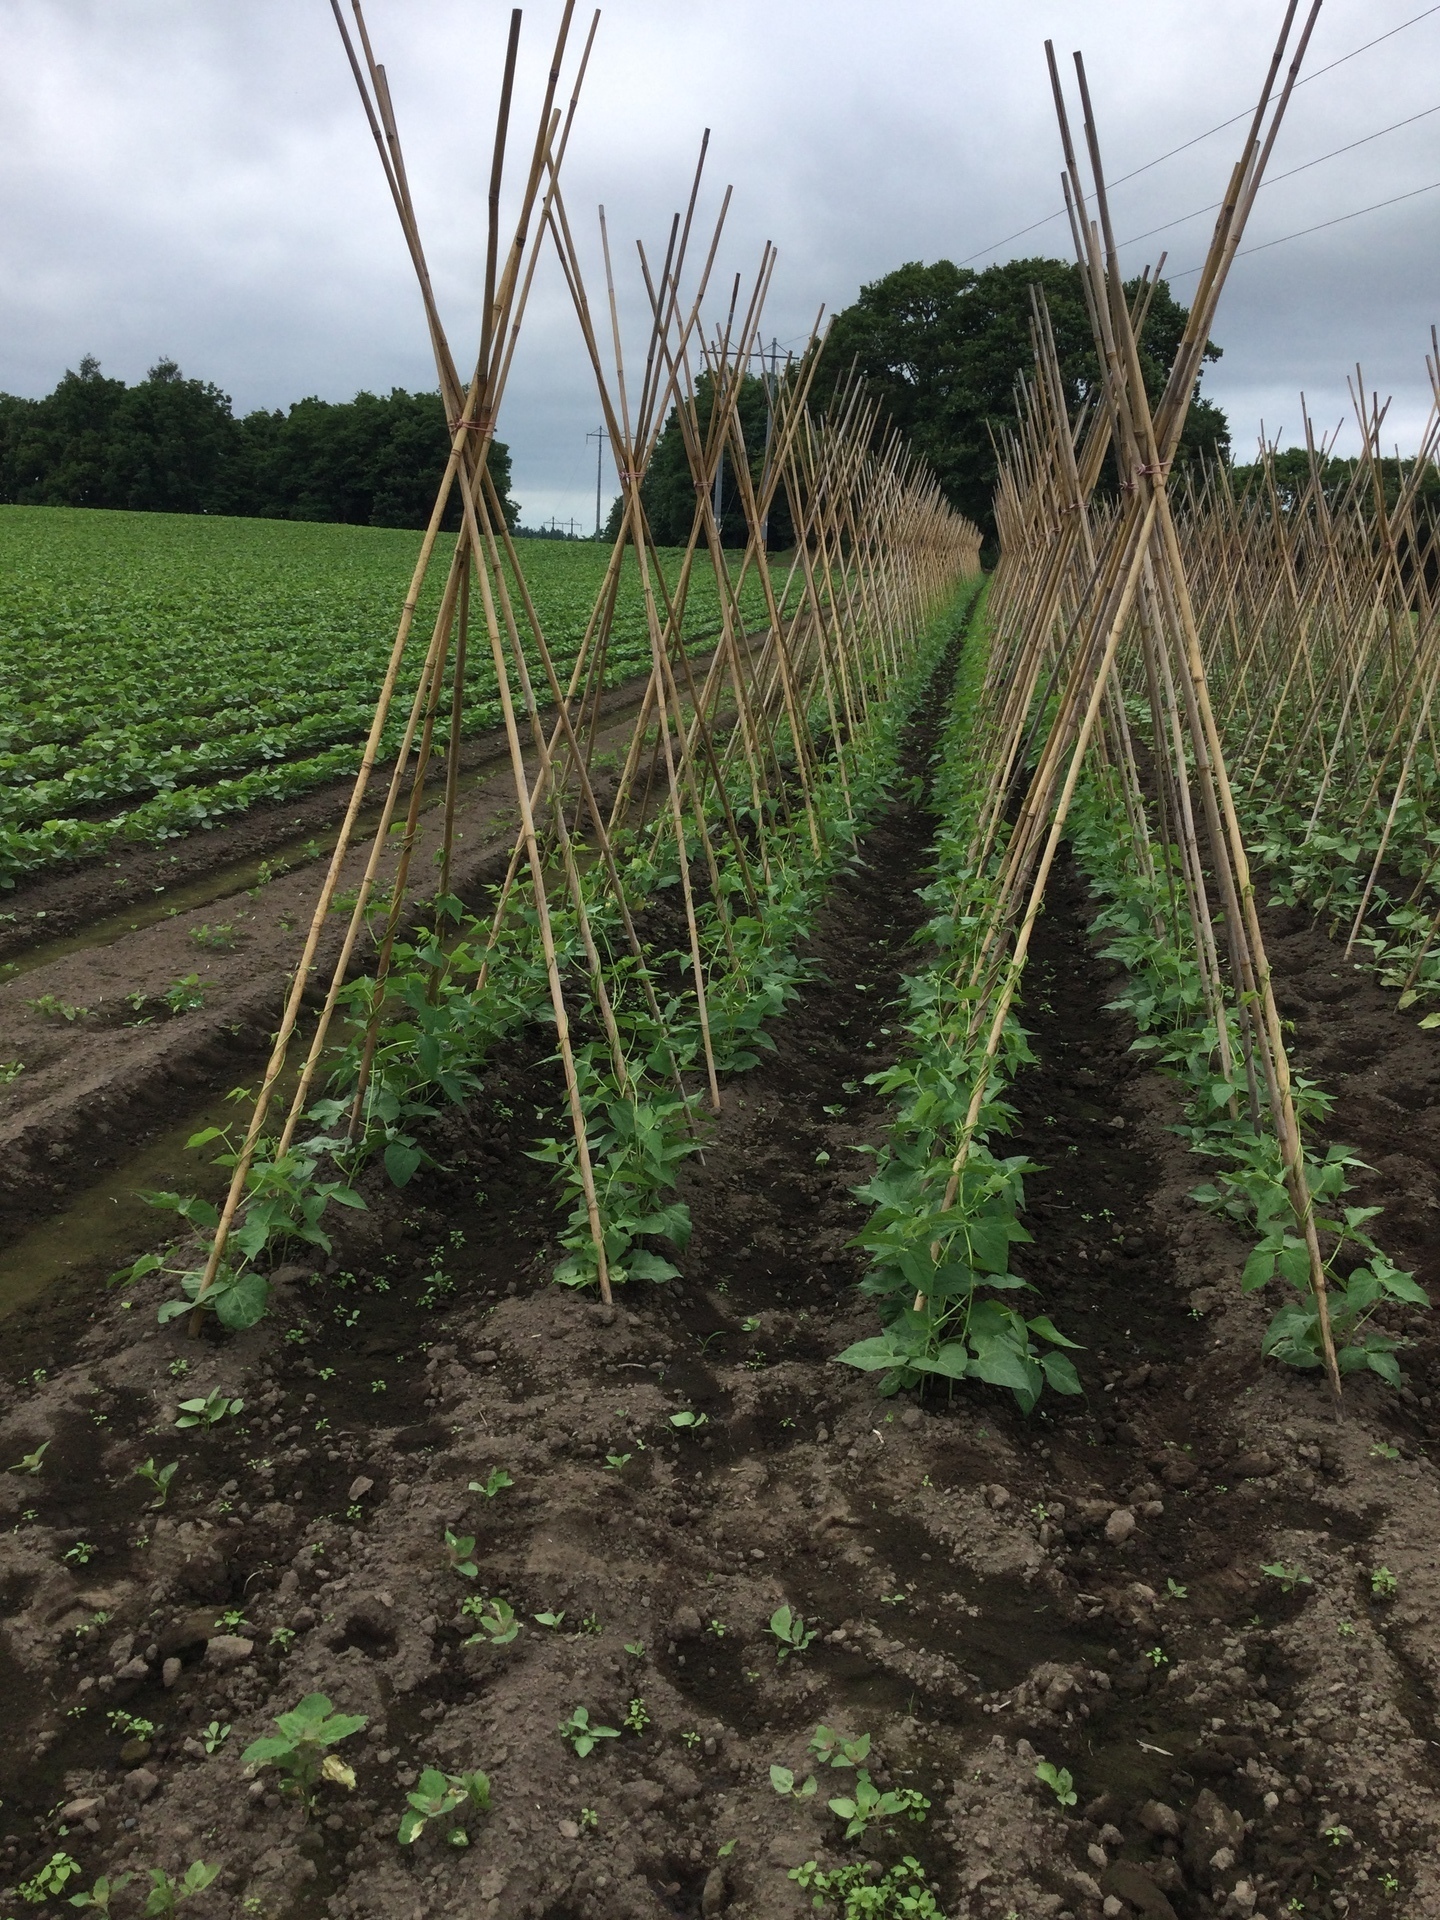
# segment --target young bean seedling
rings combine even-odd
[[[422,1772],[415,1789],[407,1794],[408,1810],[401,1816],[397,1837],[400,1845],[412,1845],[431,1821],[445,1820],[461,1810],[481,1814],[490,1811],[490,1783],[482,1771],[452,1775],[427,1767]],[[446,1834],[450,1844],[462,1847],[469,1844],[469,1836],[464,1827],[457,1824]]]
[[[870,1755],[871,1737],[867,1732],[850,1740],[823,1725],[818,1727],[809,1744],[808,1750],[822,1765],[827,1764],[834,1768],[854,1768],[862,1764]]]
[[[69,1896],[69,1904],[78,1908],[92,1908],[108,1916],[112,1898],[130,1884],[134,1874],[124,1873],[112,1880],[106,1876],[98,1877],[90,1890]]]
[[[1051,1762],[1041,1760],[1036,1767],[1035,1776],[1038,1781],[1050,1788],[1061,1808],[1076,1805],[1077,1798],[1072,1777],[1068,1769],[1055,1767]]]
[[[488,1500],[493,1498],[501,1491],[514,1485],[514,1480],[504,1469],[496,1467],[484,1482],[471,1480],[467,1489],[472,1493],[477,1493]]]
[[[167,1501],[171,1482],[178,1468],[178,1461],[157,1470],[152,1456],[135,1469],[135,1476],[146,1480],[155,1489],[157,1496],[150,1504],[152,1510],[163,1508]]]
[[[561,1724],[558,1730],[562,1738],[571,1746],[578,1757],[586,1757],[595,1747],[600,1740],[620,1738],[620,1730],[604,1726],[591,1724],[588,1709],[583,1706],[577,1706],[567,1721]]]
[[[801,1800],[813,1797],[817,1789],[817,1784],[813,1775],[807,1777],[803,1783],[797,1787],[795,1774],[792,1770],[772,1763],[769,1772],[772,1788],[779,1795]]]
[[[176,1913],[178,1906],[209,1887],[221,1870],[219,1864],[210,1865],[196,1860],[178,1882],[162,1869],[147,1869],[151,1884],[144,1909],[145,1920],[167,1920]]]
[[[1274,1563],[1262,1563],[1261,1572],[1280,1583],[1282,1593],[1287,1595],[1300,1585],[1309,1586],[1313,1584],[1311,1577],[1296,1566],[1292,1566],[1278,1561]]]
[[[477,1631],[468,1638],[465,1644],[487,1643],[496,1646],[507,1644],[515,1639],[521,1628],[509,1603],[499,1596],[485,1601],[472,1594],[463,1604],[461,1612],[477,1621]]]
[[[320,1692],[305,1696],[292,1711],[276,1717],[277,1735],[265,1736],[251,1743],[242,1756],[242,1766],[254,1768],[275,1765],[285,1777],[281,1790],[295,1793],[307,1809],[312,1809],[322,1780],[353,1790],[356,1782],[353,1770],[329,1749],[367,1727],[368,1716],[335,1714],[330,1698]]]
[[[787,1605],[783,1605],[772,1614],[767,1629],[781,1642],[777,1652],[777,1663],[782,1662],[792,1653],[803,1653],[817,1636],[818,1629],[807,1625],[803,1617]]]
[[[873,1821],[903,1816],[916,1823],[923,1823],[931,1804],[928,1798],[911,1788],[899,1788],[882,1791],[874,1785],[867,1770],[859,1769],[852,1794],[833,1797],[827,1803],[829,1809],[847,1823],[845,1834],[847,1840],[861,1837]]]
[[[476,1542],[475,1536],[458,1536],[447,1526],[444,1536],[444,1548],[447,1564],[451,1570],[465,1578],[473,1579],[478,1577],[478,1566],[473,1558]]]
[[[243,1409],[245,1403],[242,1399],[229,1397],[219,1389],[212,1389],[208,1395],[181,1401],[175,1425],[180,1429],[214,1426],[227,1417],[236,1417]]]

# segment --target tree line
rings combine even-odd
[[[948,262],[908,263],[862,288],[858,300],[835,316],[811,390],[811,411],[822,410],[854,367],[880,405],[881,432],[897,426],[930,465],[949,501],[994,540],[993,495],[998,475],[997,441],[1015,421],[1015,382],[1033,369],[1031,287],[1045,295],[1071,415],[1100,400],[1101,380],[1081,275],[1075,264],[1037,256],[975,271]],[[694,496],[680,426],[672,412],[641,490],[652,529],[660,545],[685,541],[689,534]],[[1158,400],[1189,315],[1162,279],[1150,296],[1140,342],[1141,365],[1152,403]],[[1190,411],[1175,466],[1206,456],[1227,461],[1230,445],[1227,419],[1217,404],[1197,398]],[[752,376],[745,381],[739,405],[749,467],[757,484],[764,464],[767,400],[763,379]],[[738,490],[722,481],[722,538],[725,545],[744,545],[746,534]],[[794,539],[784,505],[772,518],[769,543],[773,549]],[[711,399],[703,377],[697,395],[702,431],[708,421]],[[1207,342],[1206,360],[1217,360],[1222,350]],[[1112,465],[1101,488],[1119,483]],[[1125,288],[1133,304],[1139,282]],[[618,531],[618,501],[611,524]]]
[[[254,411],[236,419],[228,396],[212,383],[185,377],[173,360],[161,360],[134,387],[107,377],[89,356],[40,401],[0,394],[0,502],[245,515],[403,527],[425,526],[450,443],[438,392],[360,393],[346,403],[304,398],[283,411]],[[908,263],[869,284],[833,322],[811,390],[812,409],[822,410],[855,367],[880,405],[883,432],[897,426],[933,469],[947,498],[994,539],[992,499],[998,471],[996,445],[1014,420],[1015,382],[1032,369],[1032,287],[1044,293],[1071,413],[1100,403],[1101,380],[1080,272],[1073,263],[1038,256],[976,271],[945,261]],[[690,537],[695,495],[679,424],[673,410],[655,450],[641,493],[652,531],[660,545],[682,544]],[[1151,401],[1158,399],[1189,315],[1162,279],[1150,294],[1139,347]],[[1206,457],[1229,460],[1229,429],[1221,408],[1198,396],[1190,410],[1176,465]],[[765,465],[770,392],[761,376],[748,376],[738,400],[751,479],[758,488]],[[744,546],[748,532],[729,451],[720,482],[720,532],[726,547]],[[512,528],[516,525],[508,447],[496,441],[489,464]],[[782,485],[771,513],[767,542],[773,551],[794,544],[788,501]],[[702,436],[714,402],[708,374],[696,392]],[[618,534],[620,502],[616,499],[605,533]],[[1102,486],[1119,484],[1112,465]],[[446,523],[458,524],[458,501]]]
[[[211,382],[186,377],[173,360],[162,359],[134,386],[107,376],[89,355],[41,400],[0,394],[0,502],[258,517],[410,528],[427,526],[451,443],[439,392],[359,393],[348,403],[304,398],[283,411],[256,410],[236,418],[229,396]],[[494,441],[488,463],[511,528],[516,527],[508,446]],[[460,520],[456,495],[444,523],[453,529]]]

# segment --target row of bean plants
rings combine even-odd
[[[491,943],[491,926],[442,899],[427,930],[394,950],[355,1138],[349,1131],[367,1029],[379,992],[373,975],[358,976],[345,988],[347,1029],[332,1059],[327,1089],[307,1112],[311,1129],[282,1155],[263,1146],[249,1177],[243,1223],[230,1235],[225,1264],[204,1298],[224,1326],[251,1325],[266,1309],[266,1268],[295,1241],[328,1250],[327,1208],[365,1205],[356,1183],[365,1165],[379,1161],[392,1182],[403,1186],[431,1159],[427,1132],[446,1107],[479,1094],[482,1068],[500,1043],[529,1029],[554,1031],[547,975],[535,912],[521,895]],[[680,1166],[702,1137],[695,1103],[687,1092],[702,1064],[702,1030],[686,953],[667,945],[667,902],[680,880],[674,840],[650,825],[627,829],[615,842],[630,910],[643,935],[662,1018],[655,1019],[598,863],[582,873],[586,914],[602,966],[626,1070],[622,1079],[598,1017],[578,1018],[575,1057],[611,1284],[672,1278],[690,1232],[689,1212],[674,1192]],[[763,829],[769,877],[742,873],[731,842],[715,838],[719,886],[696,891],[711,1050],[720,1073],[744,1072],[773,1044],[765,1025],[793,999],[807,970],[800,948],[827,886],[887,799],[909,717],[975,592],[970,582],[919,638],[909,668],[844,744],[844,777],[832,741],[809,788],[821,838],[818,852],[800,808],[789,818],[774,801],[759,822],[741,763],[727,771],[728,806],[742,831]],[[551,1168],[567,1214],[556,1280],[580,1288],[599,1278],[573,1134],[557,1131],[536,1141],[532,1155]],[[587,958],[575,906],[557,890],[549,912],[559,966],[584,1006]],[[160,1270],[178,1284],[161,1317],[186,1311],[199,1288],[201,1270],[152,1253],[124,1273],[131,1279]],[[153,1195],[203,1234],[216,1224],[214,1207],[189,1195]],[[695,876],[704,870],[701,846],[692,828],[685,850]],[[826,715],[816,707],[812,736],[823,741]],[[192,1145],[223,1138],[211,1129]]]
[[[1030,1283],[1011,1268],[1011,1248],[1031,1238],[1020,1222],[1026,1175],[1037,1169],[1021,1155],[1005,1155],[1000,1147],[1014,1120],[1006,1088],[1033,1056],[1015,1012],[1007,1014],[999,1047],[986,1069],[985,1038],[969,983],[1004,844],[981,861],[972,856],[973,826],[988,788],[988,770],[976,753],[970,729],[988,664],[983,597],[974,603],[935,767],[930,800],[939,822],[932,877],[922,894],[932,914],[918,935],[926,963],[903,983],[906,1043],[894,1065],[868,1078],[895,1102],[896,1115],[871,1179],[856,1191],[875,1208],[858,1240],[872,1260],[861,1290],[875,1302],[883,1329],[839,1355],[844,1363],[879,1375],[880,1393],[968,1378],[1009,1390],[1028,1413],[1046,1386],[1065,1395],[1082,1391],[1074,1366],[1063,1349],[1076,1347],[1043,1312],[1027,1312]],[[976,1128],[967,1136],[965,1125],[973,1087],[982,1070],[988,1075]]]
[[[1306,1370],[1323,1365],[1319,1316],[1305,1240],[1287,1189],[1264,1083],[1249,1088],[1237,1068],[1227,1077],[1221,1060],[1241,1061],[1243,1049],[1234,1010],[1208,1007],[1190,924],[1165,882],[1163,849],[1144,863],[1108,768],[1090,765],[1071,812],[1070,835],[1078,862],[1100,904],[1091,931],[1105,942],[1102,952],[1127,970],[1115,1005],[1130,1014],[1138,1033],[1132,1045],[1178,1082],[1185,1110],[1182,1133],[1196,1153],[1216,1163],[1213,1176],[1197,1185],[1192,1198],[1246,1227],[1256,1240],[1240,1278],[1246,1293],[1277,1286],[1287,1295],[1270,1320],[1262,1344],[1266,1356]],[[1380,1209],[1347,1204],[1356,1156],[1334,1142],[1322,1154],[1306,1149],[1304,1170],[1323,1246],[1331,1328],[1341,1374],[1369,1368],[1393,1386],[1401,1384],[1397,1353],[1410,1342],[1375,1325],[1376,1312],[1388,1305],[1428,1308],[1429,1298],[1410,1273],[1398,1270],[1369,1231]],[[1333,1103],[1323,1089],[1299,1074],[1292,1079],[1297,1114],[1313,1134]],[[1179,848],[1169,850],[1171,872],[1180,869]],[[1216,1017],[1229,1022],[1224,1049]]]

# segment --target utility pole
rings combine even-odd
[[[597,470],[596,493],[595,540],[599,541],[601,533],[601,498],[602,468],[604,447],[608,441],[608,431],[603,427],[586,434],[587,444],[590,439],[597,439]]]

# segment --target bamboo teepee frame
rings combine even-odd
[[[361,1136],[431,761],[448,722],[439,894],[449,895],[457,799],[458,739],[476,614],[500,698],[520,826],[472,992],[486,994],[495,947],[516,916],[534,915],[602,1298],[611,1298],[605,1236],[572,1033],[572,1005],[603,1032],[616,1086],[631,1095],[640,1076],[616,1020],[614,970],[592,921],[597,897],[619,917],[626,962],[657,1025],[665,1020],[616,849],[623,835],[646,834],[675,853],[687,932],[689,985],[703,1038],[704,1090],[712,1109],[723,1099],[706,1010],[717,971],[737,964],[724,870],[736,870],[751,909],[770,882],[779,830],[801,820],[813,854],[822,855],[826,830],[816,784],[831,762],[848,801],[849,759],[870,711],[894,687],[931,612],[979,562],[979,537],[895,436],[885,437],[858,382],[843,379],[823,418],[807,409],[822,336],[771,382],[766,457],[755,476],[739,407],[776,258],[767,244],[748,292],[737,275],[720,321],[704,317],[730,195],[727,189],[691,282],[707,134],[683,216],[677,213],[658,264],[638,249],[645,308],[642,352],[627,355],[607,220],[599,214],[606,305],[597,321],[560,177],[599,18],[596,14],[574,64],[566,106],[559,106],[575,2],[565,0],[510,225],[500,214],[515,93],[521,15],[512,14],[500,80],[488,195],[483,309],[474,372],[460,380],[433,292],[385,70],[376,60],[359,0],[350,0],[354,28],[330,1],[414,268],[451,434],[451,449],[404,606],[360,767],[199,1286],[200,1302],[215,1284],[258,1154],[284,1154],[305,1124],[341,1000],[363,953],[393,823],[402,821],[349,1110],[349,1140]],[[486,463],[539,258],[554,250],[596,382],[621,489],[620,534],[569,674],[563,682]],[[295,1090],[277,1137],[266,1129],[342,871],[407,668],[417,608],[453,500],[461,516],[434,621],[414,683],[377,830]],[[592,773],[621,575],[637,572],[651,656],[648,676],[613,798],[603,806]],[[691,533],[677,561],[658,550],[641,491],[661,433],[677,419],[696,496]],[[697,678],[686,608],[699,569],[712,575],[721,616],[717,645]],[[797,534],[788,579],[773,579],[764,536],[771,507],[783,497]],[[722,546],[714,493],[721,465],[743,509],[747,540],[738,555]],[[584,964],[572,965],[558,953],[553,921],[561,903],[577,930]],[[692,1126],[691,1095],[672,1047],[668,1072]],[[702,937],[701,901],[719,926],[719,947]]]
[[[1074,56],[1090,188],[1083,177],[1053,46],[1046,47],[1065,163],[1062,179],[1101,372],[1100,389],[1078,419],[1070,418],[1047,315],[1037,300],[1034,313],[1035,376],[1023,389],[1020,424],[1007,443],[997,506],[1003,553],[988,603],[992,637],[989,681],[971,733],[990,780],[971,851],[976,864],[995,859],[996,879],[968,985],[978,1065],[944,1204],[950,1206],[965,1168],[1082,770],[1092,754],[1112,769],[1143,860],[1152,859],[1140,777],[1121,692],[1128,676],[1145,687],[1151,707],[1152,747],[1167,825],[1183,851],[1178,887],[1193,929],[1206,995],[1225,1037],[1234,1023],[1253,1116],[1265,1115],[1277,1138],[1288,1196],[1304,1237],[1329,1384],[1338,1407],[1340,1380],[1328,1315],[1326,1285],[1286,1051],[1257,909],[1249,859],[1215,712],[1194,596],[1170,495],[1170,475],[1215,312],[1314,27],[1319,0],[1295,34],[1298,0],[1290,1],[1245,143],[1232,172],[1182,339],[1157,405],[1147,395],[1138,346],[1155,277],[1144,276],[1133,305],[1125,297],[1084,61]],[[1122,476],[1118,502],[1100,503],[1094,494],[1108,454]]]

